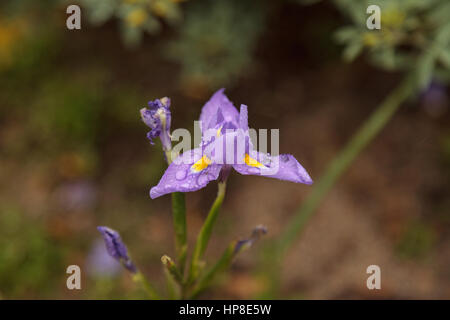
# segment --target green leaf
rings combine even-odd
[[[337,42],[342,43],[350,42],[351,41],[358,38],[360,33],[358,29],[354,27],[343,27],[334,33],[334,37]]]

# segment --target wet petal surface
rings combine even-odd
[[[151,189],[150,194],[151,198],[153,199],[172,192],[189,192],[198,190],[206,186],[210,181],[217,180],[222,166],[212,163],[210,159],[203,153],[201,148],[197,148],[186,152],[172,162],[157,185]]]
[[[312,184],[313,182],[311,178],[307,172],[293,156],[288,154],[284,154],[276,156],[272,156],[252,150],[247,154],[245,155],[244,164],[233,165],[233,168],[238,172],[244,175],[258,175],[297,183]]]

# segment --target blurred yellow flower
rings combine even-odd
[[[380,40],[377,32],[375,31],[368,31],[370,32],[365,32],[363,35],[363,42],[365,46],[370,47],[374,47],[379,44]]]
[[[134,27],[138,27],[142,25],[147,19],[148,17],[148,13],[142,8],[135,8],[137,9],[133,9],[127,16],[126,19],[127,23]]]
[[[151,6],[152,10],[157,16],[164,17],[166,16],[169,8],[167,3],[165,2],[167,1],[157,0],[153,2],[152,2]]]
[[[394,28],[398,28],[402,27],[404,23],[406,18],[405,13],[395,8],[390,8],[392,9],[386,10],[384,11],[381,16],[381,25],[384,27]]]

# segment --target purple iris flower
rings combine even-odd
[[[114,230],[104,226],[96,227],[102,235],[105,243],[108,254],[123,264],[126,269],[133,273],[138,272],[136,267],[129,257],[127,249],[120,236],[118,232]]]
[[[171,125],[170,99],[166,97],[148,102],[149,108],[142,108],[140,111],[143,122],[151,129],[148,133],[147,136],[151,144],[154,144],[153,139],[160,137],[162,144],[164,150],[167,151],[171,149],[170,127]]]
[[[183,153],[170,164],[157,186],[151,188],[150,195],[153,199],[168,193],[177,192],[189,192],[198,190],[206,186],[210,181],[220,179],[225,180],[232,168],[244,175],[258,175],[305,184],[312,184],[312,180],[306,171],[292,155],[285,154],[273,156],[254,150],[249,134],[247,105],[241,105],[239,113],[224,93],[224,88],[215,93],[202,109],[200,117],[202,137],[202,141],[199,147]]]

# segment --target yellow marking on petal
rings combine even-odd
[[[245,163],[249,166],[256,167],[264,167],[264,165],[257,161],[257,160],[250,157],[249,154],[245,154],[245,158],[244,159]]]
[[[207,168],[212,162],[205,154],[204,156],[192,165],[191,170],[195,172],[199,172]]]
[[[222,126],[217,130],[217,134],[216,134],[218,138],[221,134]]]

